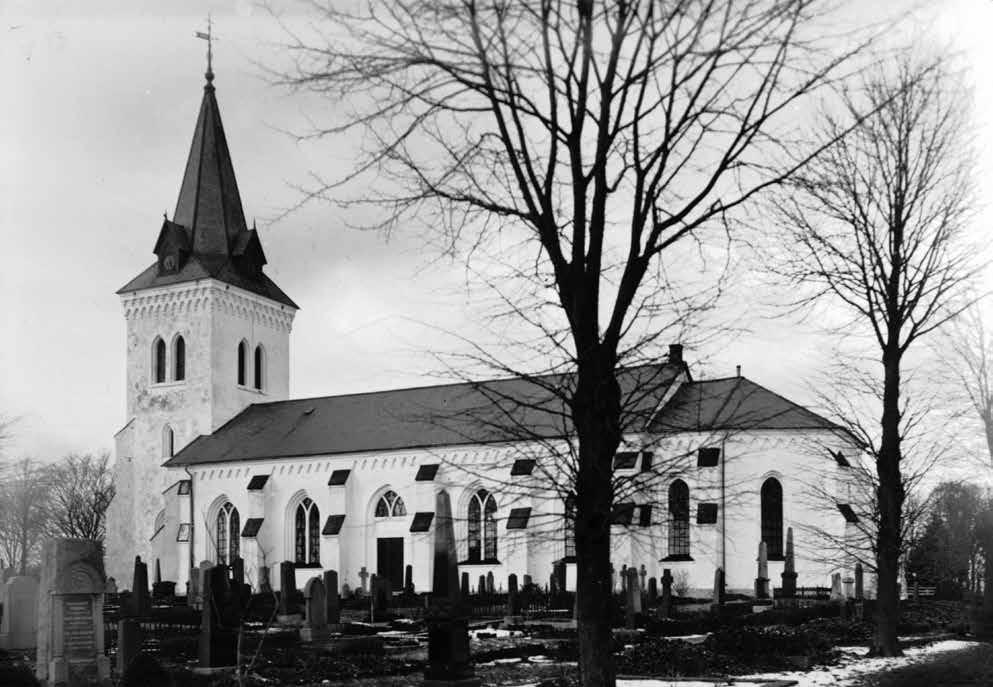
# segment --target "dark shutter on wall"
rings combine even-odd
[[[627,526],[632,523],[635,505],[633,502],[622,502],[614,505],[612,516],[612,524],[619,525],[623,525]]]
[[[698,449],[698,467],[714,467],[718,466],[721,452],[720,448],[712,447],[703,447]]]
[[[718,504],[714,503],[698,503],[697,524],[716,524],[718,512]]]
[[[839,510],[845,518],[846,522],[851,523],[858,523],[859,519],[857,515],[849,504],[836,504]]]
[[[645,473],[651,471],[653,466],[653,453],[649,451],[642,451],[641,454],[641,472]]]
[[[613,465],[614,469],[631,469],[635,467],[639,454],[638,452],[617,452],[615,456]]]
[[[248,484],[247,489],[250,491],[262,490],[266,484],[270,476],[267,474],[265,475],[254,475]]]
[[[506,529],[526,529],[527,527],[531,511],[530,507],[512,508],[508,519]]]
[[[514,462],[511,471],[511,476],[522,476],[531,475],[535,466],[536,462],[534,459],[519,459]]]
[[[328,486],[338,486],[345,485],[350,474],[350,469],[340,469],[333,471],[328,481]]]
[[[434,512],[416,512],[410,527],[410,532],[426,532],[430,529],[434,516]]]
[[[639,518],[638,525],[642,527],[647,527],[651,525],[652,511],[652,504],[645,504],[640,506],[639,511]]]
[[[439,464],[420,465],[415,476],[415,481],[433,481],[435,478],[439,468]]]
[[[343,514],[329,515],[328,517],[322,531],[322,535],[326,535],[331,536],[339,534],[346,516]]]
[[[241,533],[241,537],[256,537],[263,523],[264,518],[248,518]]]

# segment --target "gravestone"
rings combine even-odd
[[[757,599],[769,599],[769,593],[768,559],[767,550],[767,545],[764,541],[760,541],[758,551],[758,556],[757,560],[758,566],[758,573],[755,582],[755,595]]]
[[[78,539],[50,539],[43,545],[42,568],[39,590],[36,673],[38,679],[52,685],[63,684],[71,687],[110,679],[110,660],[104,654],[104,635],[103,606],[105,585],[102,552],[96,541]]]
[[[136,618],[123,618],[118,623],[117,660],[117,673],[122,674],[129,667],[141,651],[142,641],[142,632],[140,620]]]
[[[840,573],[833,573],[831,577],[831,582],[830,599],[833,601],[839,601],[845,598],[844,592],[842,586],[842,577]]]
[[[478,687],[482,682],[475,675],[470,658],[467,619],[458,583],[458,567],[450,498],[447,491],[441,490],[436,494],[434,545],[434,560],[431,605],[426,614],[428,629],[428,655],[422,687]]]
[[[796,596],[796,586],[797,574],[795,570],[795,559],[794,554],[793,531],[791,526],[787,530],[786,549],[784,565],[784,570],[781,575],[782,583],[782,597],[785,599],[794,599]]]
[[[324,571],[323,577],[326,599],[325,618],[331,632],[341,632],[340,607],[340,602],[338,586],[338,573],[334,570]]]
[[[296,588],[295,575],[295,565],[289,561],[282,561],[280,565],[280,582],[279,605],[277,621],[283,624],[297,624],[301,618],[295,603]]]
[[[854,581],[855,593],[855,597],[857,601],[864,601],[864,574],[862,565],[860,562],[855,565],[855,577]]]
[[[413,582],[412,565],[408,564],[405,567],[404,587],[403,591],[406,596],[413,596],[415,593],[414,583]]]
[[[263,566],[258,569],[258,587],[260,593],[268,594],[272,592],[270,577],[270,572],[268,567]]]
[[[843,589],[845,598],[853,598],[854,594],[853,588],[854,578],[851,576],[847,576],[842,579]]]
[[[658,600],[658,592],[657,579],[653,577],[648,578],[647,593],[647,603],[649,607],[654,607]]]
[[[639,571],[639,589],[642,596],[642,606],[644,603],[644,597],[647,591],[647,583],[646,585],[647,572],[646,568],[644,564],[641,564]]]
[[[632,567],[626,570],[627,581],[625,585],[625,624],[628,629],[634,629],[636,625],[636,617],[641,611],[641,594],[639,586],[638,573],[637,569]]]
[[[35,578],[27,576],[13,576],[0,589],[0,604],[2,604],[2,619],[0,619],[0,649],[31,649],[36,648],[38,624],[38,582]]]
[[[304,589],[305,609],[304,623],[300,630],[300,639],[306,642],[320,641],[327,640],[331,635],[327,617],[327,595],[324,583],[319,577],[313,577],[306,584]]]
[[[495,592],[494,583],[494,576],[491,570],[486,574],[486,589],[487,593],[492,594]]]
[[[201,626],[198,644],[198,666],[193,670],[195,674],[212,674],[229,670],[237,665],[237,649],[239,618],[237,610],[230,602],[229,580],[226,566],[219,565],[206,570],[202,591],[203,605],[201,616]]]
[[[477,594],[481,595],[486,592],[486,579],[485,575],[480,575],[478,579]]]
[[[371,594],[376,612],[385,612],[389,610],[392,598],[392,589],[388,577],[372,574]]]
[[[616,591],[617,587],[616,580],[616,570],[612,562],[610,565],[610,571],[611,585],[610,590],[612,595]]]
[[[528,590],[533,585],[533,581],[532,576],[528,574],[524,574],[522,578],[523,585],[523,589]]]
[[[669,569],[664,569],[662,579],[662,594],[660,608],[660,617],[665,618],[669,618],[672,610],[672,589],[673,577]]]
[[[141,561],[140,556],[136,556],[133,571],[133,579],[131,593],[130,604],[128,610],[128,614],[135,617],[144,617],[150,614],[151,608],[151,601],[149,593],[147,564]]]
[[[368,589],[367,584],[368,579],[370,575],[365,566],[362,566],[358,574],[360,578],[361,586],[361,591],[362,595],[366,594]]]
[[[160,561],[157,557],[155,560],[155,570],[154,583],[158,584],[162,582]]]
[[[714,579],[713,598],[713,606],[721,606],[724,602],[724,572],[722,568],[718,567],[715,571]]]
[[[468,572],[461,572],[461,592],[464,597],[468,597],[470,593],[469,580],[469,576]]]
[[[231,562],[231,579],[236,588],[239,589],[245,584],[245,576],[244,559],[236,555]]]
[[[344,598],[352,598],[353,592],[350,586],[349,586],[347,582],[342,584],[340,595]]]
[[[523,618],[521,614],[521,605],[518,586],[518,582],[516,574],[510,574],[508,578],[507,607],[508,616],[503,619],[505,624],[511,626],[519,625],[523,622]]]
[[[118,592],[117,584],[115,578],[111,577],[106,580],[105,593],[109,595],[116,595]]]
[[[623,564],[620,572],[621,582],[621,592],[626,595],[627,589],[628,580],[629,580],[627,572],[628,569],[626,564]]]

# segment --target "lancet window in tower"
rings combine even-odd
[[[216,522],[216,531],[217,563],[228,565],[240,554],[240,519],[238,511],[230,502],[226,502],[219,510]]]
[[[164,383],[166,380],[167,358],[167,350],[165,342],[161,337],[157,337],[153,343],[153,377],[154,383]]]
[[[181,381],[185,379],[185,364],[186,352],[185,341],[182,336],[177,336],[174,345],[174,381]]]
[[[254,388],[261,391],[263,386],[265,355],[263,347],[262,348],[261,344],[256,346],[254,353]]]
[[[299,565],[320,565],[319,549],[320,545],[320,515],[318,506],[309,498],[304,498],[302,502],[297,506],[295,514],[294,540],[295,544],[295,562]]]
[[[247,372],[247,344],[245,341],[241,341],[238,346],[237,357],[237,384],[243,386],[246,384]]]

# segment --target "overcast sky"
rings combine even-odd
[[[0,120],[0,317],[0,415],[20,416],[8,453],[51,460],[66,452],[111,449],[113,435],[124,423],[124,322],[116,290],[149,265],[163,212],[172,215],[202,93],[205,45],[192,34],[204,28],[207,10],[213,13],[216,34],[215,63],[217,95],[247,218],[256,217],[268,259],[267,272],[300,306],[291,339],[291,397],[313,396],[430,383],[436,366],[425,352],[435,348],[436,330],[473,331],[473,304],[462,287],[466,274],[459,264],[433,262],[414,236],[400,234],[387,242],[379,236],[347,229],[349,219],[334,207],[313,205],[274,224],[268,221],[300,198],[292,185],[306,182],[308,170],[347,169],[350,151],[298,144],[282,130],[302,130],[309,115],[333,116],[335,104],[303,100],[267,83],[259,64],[279,60],[280,29],[268,15],[249,2],[63,2],[0,0],[0,80],[4,90]],[[707,355],[709,376],[729,375],[739,363],[747,376],[802,403],[811,400],[808,382],[824,365],[825,341],[802,327],[780,322],[758,323],[754,332],[703,351],[687,351],[688,358]],[[981,198],[985,204],[993,197],[993,42],[993,1],[941,0],[923,10],[916,31],[949,42],[961,50],[975,86]],[[976,232],[987,232],[986,209],[977,218]]]

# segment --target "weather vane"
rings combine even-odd
[[[212,22],[210,14],[208,14],[207,25],[207,31],[203,32],[199,31],[195,32],[195,37],[206,40],[208,44],[207,57],[207,70],[205,75],[208,81],[213,81],[212,60],[212,43],[215,39],[212,34]]]

